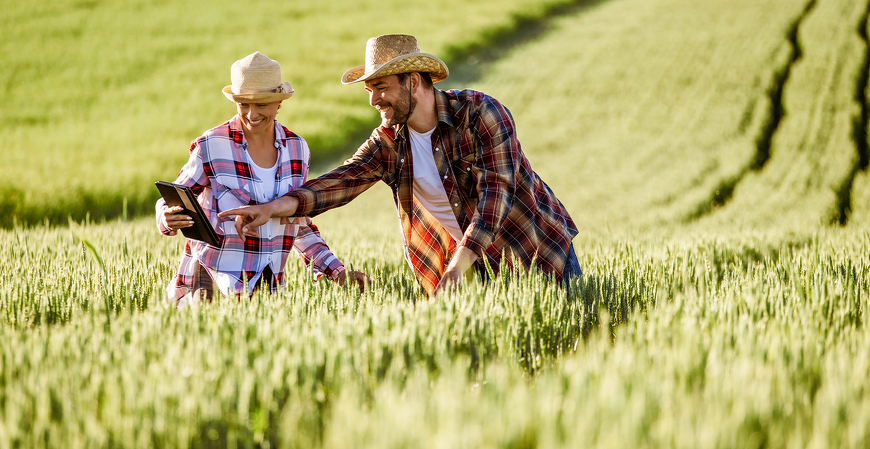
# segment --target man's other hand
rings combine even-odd
[[[479,258],[474,252],[463,246],[460,246],[445,271],[438,283],[430,299],[431,300],[437,299],[440,295],[447,291],[451,290],[455,291],[464,274],[473,264]]]

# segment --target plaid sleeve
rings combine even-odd
[[[302,152],[296,159],[294,159],[291,168],[295,176],[299,177],[303,182],[308,179],[310,167],[310,149],[306,141],[300,137]],[[290,225],[295,223],[297,219],[296,217],[288,216],[280,217],[280,223],[286,225]]]
[[[509,111],[494,98],[487,97],[481,105],[477,121],[475,125],[479,136],[478,160],[481,165],[481,173],[478,179],[477,188],[479,196],[476,210],[459,246],[465,246],[479,255],[492,244],[495,236],[513,206],[519,145],[515,132],[515,126]]]
[[[297,197],[299,202],[295,216],[315,216],[331,209],[345,205],[384,177],[386,161],[382,155],[382,139],[377,129],[371,137],[357,150],[355,154],[342,165],[315,179],[309,181],[286,195]]]
[[[205,187],[209,186],[209,180],[203,169],[202,155],[198,140],[191,145],[190,156],[187,162],[180,171],[174,183],[189,186],[195,195],[199,195]],[[170,231],[166,226],[162,216],[167,207],[164,199],[160,198],[157,202],[155,206],[157,225],[159,232],[165,235],[169,235]]]
[[[316,226],[307,217],[298,219],[299,227],[294,243],[294,248],[307,267],[312,269],[317,280],[323,275],[334,280],[339,273],[345,270],[344,265],[331,251],[321,236]]]

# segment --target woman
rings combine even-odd
[[[223,88],[224,95],[236,104],[237,114],[227,122],[206,132],[191,144],[189,159],[174,182],[191,188],[222,241],[219,248],[197,240],[187,240],[177,273],[167,288],[168,296],[182,306],[191,300],[212,299],[215,285],[225,294],[240,295],[244,291],[252,292],[265,282],[273,292],[284,283],[283,270],[290,248],[294,248],[317,279],[324,276],[343,286],[348,276],[362,288],[369,277],[359,272],[346,273],[344,266],[332,253],[309,218],[289,219],[274,219],[258,228],[259,236],[241,239],[235,230],[232,219],[218,217],[219,212],[244,205],[266,203],[300,186],[307,178],[310,152],[305,140],[288,130],[275,119],[283,101],[292,96],[294,91],[290,82],[282,82],[280,64],[257,52],[232,64],[231,75],[232,84]],[[182,209],[178,207],[168,208],[162,198],[156,204],[158,230],[165,235],[175,236],[180,228],[192,226],[191,217],[180,213]]]

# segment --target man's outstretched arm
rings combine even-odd
[[[235,227],[240,237],[244,240],[245,235],[258,237],[256,228],[266,223],[273,217],[291,217],[297,215],[314,216],[333,208],[346,204],[383,178],[386,166],[394,166],[396,162],[394,154],[390,161],[383,160],[384,154],[392,154],[388,151],[382,151],[382,137],[392,137],[379,128],[374,131],[372,137],[362,144],[355,154],[342,165],[315,179],[309,180],[301,187],[267,204],[240,207],[219,213],[219,217],[236,216]]]
[[[219,217],[235,216],[235,228],[240,238],[245,242],[246,236],[258,237],[257,227],[267,223],[272,217],[289,217],[295,214],[300,200],[292,196],[283,196],[265,204],[259,205],[243,206],[218,213]]]

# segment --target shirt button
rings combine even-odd
[[[468,171],[470,171],[471,167],[470,166],[465,169]]]
[[[458,207],[459,205],[460,204],[456,203],[455,202],[454,207]]]
[[[448,176],[446,175],[444,175],[444,179],[447,179]]]
[[[404,159],[401,159],[400,162],[403,163],[404,163]]]
[[[439,151],[439,148],[436,147],[435,150],[436,152]]]

